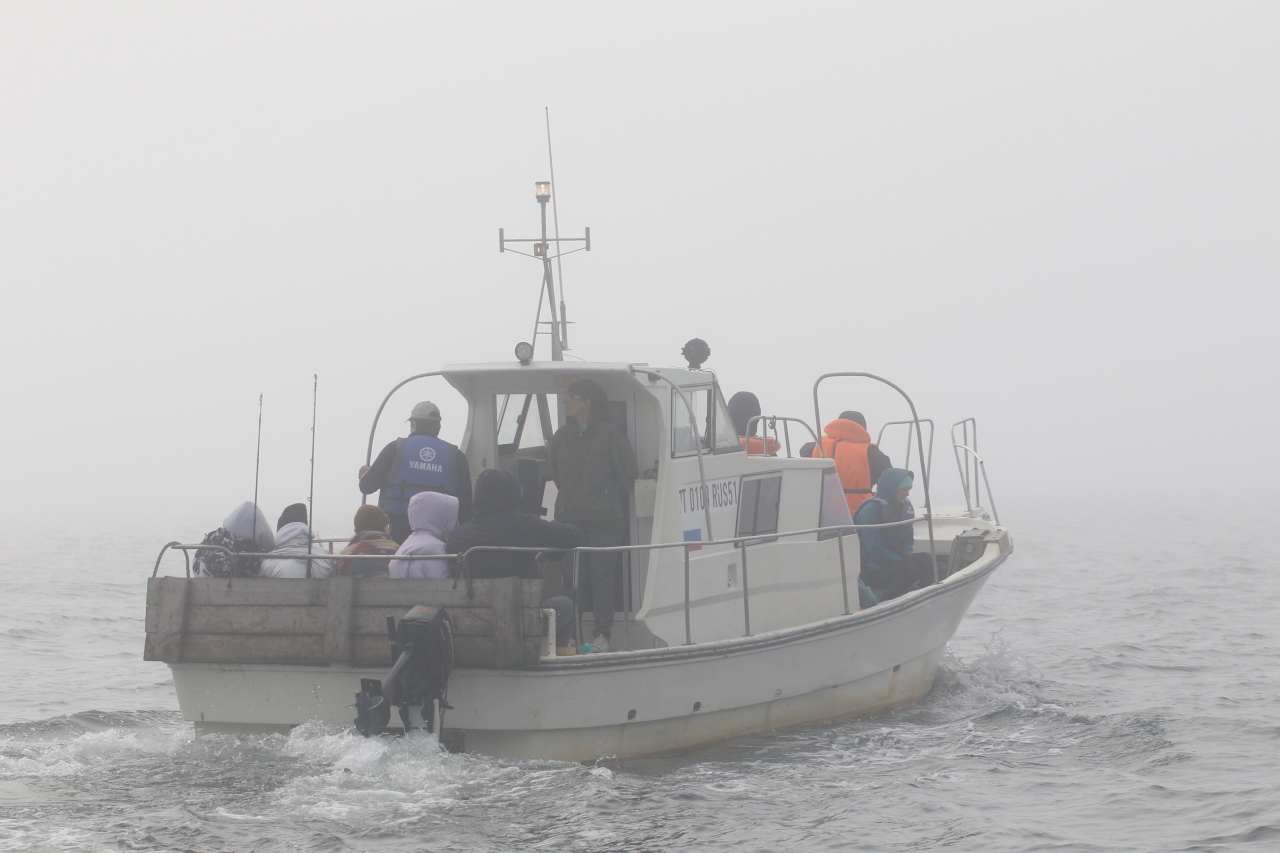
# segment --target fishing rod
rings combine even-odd
[[[308,538],[308,555],[312,555],[312,544],[314,537],[314,481],[315,459],[316,416],[318,392],[318,374],[313,374],[313,420],[311,430],[312,434],[311,441],[310,480],[308,503],[308,519],[309,523]],[[312,578],[312,561],[307,559],[306,578]]]
[[[257,437],[257,445],[255,463],[255,481],[253,499],[254,513],[251,538],[256,548],[256,526],[258,515],[258,503],[261,441],[262,427],[263,395],[260,393],[259,402],[259,415]]]
[[[256,528],[259,514],[258,503],[260,465],[263,404],[263,394],[259,395],[259,416],[257,434],[257,443],[255,461],[255,471],[253,501],[253,516],[251,530],[251,548],[257,550]],[[232,557],[227,579],[228,589],[230,587],[240,561],[238,557]]]

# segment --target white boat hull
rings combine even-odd
[[[462,737],[464,749],[508,758],[588,761],[607,756],[628,757],[679,752],[728,737],[808,723],[869,715],[917,701],[930,691],[943,650],[987,577],[1012,550],[990,547],[984,557],[947,580],[866,611],[752,637],[649,651],[544,659],[539,667],[496,669],[458,668],[450,680],[445,728]],[[355,713],[350,707],[361,677],[384,677],[387,671],[369,668],[238,664],[170,663],[183,716],[204,730],[277,730],[314,720],[343,726],[351,724]]]

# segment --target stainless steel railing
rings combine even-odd
[[[971,417],[957,422],[951,426],[950,435],[960,477],[962,489],[965,496],[967,512],[972,516],[976,508],[982,507],[981,490],[985,484],[994,520],[999,525],[998,512],[990,486],[985,464],[978,452],[978,439],[976,418]],[[957,427],[962,431],[958,440],[956,434]]]
[[[765,422],[765,434],[761,436],[763,444],[767,450],[768,430],[772,430],[776,441],[777,431],[777,422],[783,422],[783,433],[787,457],[793,457],[789,432],[789,423],[798,423],[806,429],[815,443],[819,443],[819,437],[806,421],[800,418],[772,415],[761,415],[750,418],[747,425],[748,437],[752,437],[752,427],[759,422]],[[747,451],[748,455],[768,455],[766,454],[751,454],[748,446]]]
[[[685,645],[692,645],[692,609],[690,552],[694,549],[730,545],[740,550],[742,562],[742,597],[744,621],[744,636],[751,636],[750,617],[750,586],[747,568],[747,543],[759,542],[759,534],[716,540],[685,541],[642,545],[603,546],[585,546],[574,549],[562,549],[516,546],[476,546],[461,554],[392,556],[384,555],[283,554],[272,552],[237,552],[219,545],[171,542],[164,545],[157,558],[152,577],[156,577],[165,554],[171,551],[183,551],[186,567],[186,577],[191,578],[191,564],[189,552],[203,550],[220,551],[232,559],[232,574],[226,580],[247,579],[253,576],[235,574],[236,558],[301,559],[308,560],[341,558],[356,561],[401,559],[406,560],[458,560],[477,552],[568,553],[572,559],[572,580],[575,593],[578,589],[580,556],[584,553],[627,553],[681,548],[683,552]],[[771,535],[772,540],[834,532],[838,543],[838,560],[842,587],[843,615],[851,615],[844,536],[850,531],[895,528],[930,520],[926,515],[894,522],[875,524],[845,524],[782,532]],[[581,608],[576,593],[574,597],[576,626],[581,632]],[[455,580],[465,579],[455,575]]]
[[[915,430],[919,429],[919,424],[927,424],[929,428],[929,433],[927,449],[927,454],[921,466],[924,471],[931,472],[932,465],[935,428],[934,421],[930,418],[917,421],[906,420],[890,421],[882,425],[877,435],[876,444],[880,449],[885,450],[882,440],[886,429],[891,426],[906,425],[908,429],[904,464],[900,467],[911,469],[912,441]]]

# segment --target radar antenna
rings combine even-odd
[[[562,238],[559,231],[557,206],[552,199],[552,187],[554,177],[549,118],[549,108],[545,108],[549,161],[552,181],[535,181],[535,196],[540,206],[541,238],[518,239],[505,237],[505,229],[499,229],[500,252],[511,251],[540,260],[543,265],[543,278],[534,329],[534,347],[540,332],[542,304],[545,297],[551,319],[545,322],[551,342],[551,361],[563,361],[563,352],[568,349],[567,338],[567,316],[563,294],[563,275],[560,257],[579,251],[591,251],[590,228],[584,228],[585,236],[581,238]],[[556,236],[547,237],[547,201],[552,201],[553,221]],[[561,297],[557,305],[552,260],[555,260],[561,280]],[[533,253],[507,248],[510,243],[533,243]],[[582,242],[580,247],[562,250],[560,244]]]

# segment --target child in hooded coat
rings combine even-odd
[[[459,498],[440,492],[419,492],[410,499],[407,513],[412,532],[396,552],[397,556],[426,555],[442,555],[447,553],[445,541],[457,526],[459,507]],[[447,560],[415,560],[393,559],[390,564],[390,576],[394,578],[446,578],[450,576]]]

